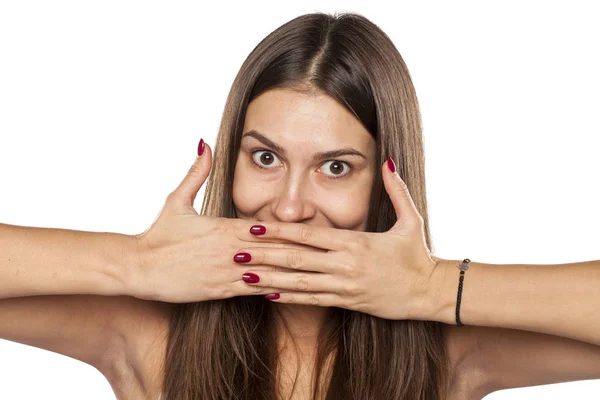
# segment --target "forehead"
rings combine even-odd
[[[321,147],[345,145],[352,145],[366,150],[372,143],[374,146],[374,139],[353,114],[331,97],[323,94],[308,94],[288,89],[274,89],[265,92],[256,98],[249,104],[244,125],[244,133],[253,128],[263,133],[271,139],[286,146],[309,141]]]

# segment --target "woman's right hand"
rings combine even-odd
[[[212,151],[206,143],[202,156],[198,156],[185,178],[173,192],[169,194],[159,216],[147,230],[135,236],[138,264],[131,277],[132,295],[142,299],[176,303],[196,302],[217,299],[223,299],[237,296],[262,295],[279,291],[273,288],[261,288],[246,284],[241,278],[248,266],[234,262],[233,256],[241,249],[249,246],[250,242],[239,239],[251,226],[258,222],[234,218],[211,217],[198,215],[193,205],[196,195],[208,176],[212,163]],[[260,247],[271,247],[319,250],[315,248],[293,243],[273,243],[261,241]],[[252,271],[285,270],[285,268],[253,265]]]

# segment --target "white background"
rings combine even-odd
[[[197,145],[202,136],[213,148],[224,102],[239,66],[258,42],[274,29],[298,15],[315,11],[356,11],[371,19],[392,38],[408,66],[421,104],[426,148],[426,172],[434,253],[441,257],[495,263],[554,264],[598,259],[598,227],[600,223],[599,159],[600,27],[594,2],[406,2],[302,1],[294,5],[217,2],[208,9],[196,2],[116,1],[4,1],[0,3],[0,222],[11,224],[139,234],[155,220],[167,196],[184,177],[195,158]],[[115,399],[108,382],[96,369],[75,359],[0,339],[0,399]],[[489,395],[485,399],[598,399],[600,379],[501,391]],[[194,205],[200,210],[203,188]]]

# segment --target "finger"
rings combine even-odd
[[[342,293],[347,294],[348,292],[342,283],[334,277],[328,274],[314,273],[297,273],[275,272],[260,272],[250,268],[243,273],[241,278],[251,278],[251,282],[243,281],[250,286],[257,286],[265,288],[276,288],[280,291],[319,292]]]
[[[343,300],[339,295],[332,293],[316,293],[312,292],[308,293],[288,292],[271,292],[274,293],[279,293],[280,297],[277,299],[270,299],[268,300],[282,303],[299,304],[327,307],[336,307],[347,308]]]
[[[235,295],[230,297],[246,296],[263,295],[271,293],[276,293],[282,289],[249,285],[240,279],[239,281],[234,282],[234,289]]]
[[[410,194],[408,187],[404,181],[400,176],[398,172],[391,172],[388,166],[388,162],[385,162],[382,168],[382,173],[385,189],[389,196],[395,210],[397,219],[401,220],[405,223],[416,222],[416,219],[419,214]],[[391,163],[389,164],[393,164],[393,160],[390,157]],[[395,165],[391,168],[395,169]]]
[[[328,250],[340,250],[346,248],[349,241],[352,241],[356,236],[357,232],[350,230],[288,222],[272,222],[260,221],[259,223],[249,224],[247,230],[238,234],[238,239],[246,241],[281,240],[298,243]],[[263,233],[251,233],[257,225],[265,228]]]
[[[282,267],[295,270],[320,272],[335,275],[342,275],[346,269],[346,266],[339,263],[333,253],[324,253],[307,250],[287,249],[256,247],[240,249],[234,256],[233,260],[237,263],[249,265],[269,265]]]
[[[327,254],[328,250],[323,249],[306,245],[288,242],[267,242],[264,241],[256,246],[284,249],[291,249],[308,250],[315,251]]]
[[[204,150],[202,155],[198,155],[195,160],[184,179],[178,186],[169,196],[173,206],[179,209],[184,208],[186,209],[193,208],[193,204],[199,190],[204,183],[210,171],[212,163],[212,153],[210,147],[206,144],[204,144]]]

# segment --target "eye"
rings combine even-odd
[[[333,174],[331,175],[325,173],[326,177],[330,179],[338,179],[343,177],[349,174],[352,168],[350,164],[346,162],[337,160],[331,160],[324,163],[321,168],[324,168]],[[256,150],[252,152],[252,160],[259,168],[264,169],[272,169],[275,167],[269,167],[277,158],[273,152],[268,150]],[[342,174],[340,173],[344,168],[345,165],[348,172]],[[328,165],[329,163],[329,167],[325,167]]]
[[[329,178],[334,179],[338,179],[347,175],[350,173],[351,168],[350,164],[342,161],[336,160],[331,160],[324,163],[322,168],[324,168],[330,172],[333,172],[333,175],[325,175]],[[344,169],[348,171],[342,174],[340,171],[344,170]],[[329,167],[325,166],[329,163]],[[346,166],[346,168],[343,167]]]
[[[264,166],[267,165],[271,165],[273,162],[274,158],[276,158],[273,152],[266,150],[258,150],[252,152],[252,158],[255,164],[259,167],[265,169],[271,169],[271,167]],[[255,155],[259,153],[264,153],[258,157],[259,161],[258,163],[256,159]]]

